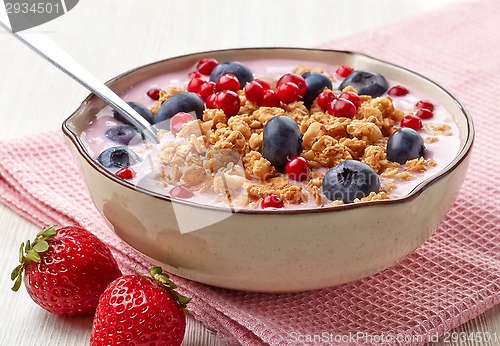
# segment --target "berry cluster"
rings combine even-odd
[[[400,126],[403,128],[410,128],[419,131],[423,126],[422,120],[432,118],[433,116],[434,105],[430,101],[424,100],[420,100],[415,105],[416,113],[407,115],[401,120]],[[399,97],[404,96],[408,94],[409,90],[405,87],[401,85],[396,85],[388,90],[388,96]]]
[[[423,126],[422,120],[429,119],[433,117],[434,105],[430,101],[422,100],[415,104],[415,108],[416,110],[414,114],[410,114],[405,116],[401,121],[400,125],[403,129],[405,127],[407,128],[411,128],[417,131],[421,129]]]
[[[199,61],[196,66],[197,70],[189,75],[191,78],[187,86],[187,91],[198,94],[205,103],[206,108],[213,109],[222,109],[227,116],[232,116],[237,114],[240,108],[240,100],[237,93],[240,88],[240,82],[238,78],[235,74],[229,72],[221,74],[216,81],[209,80],[205,80],[203,76],[209,76],[219,64],[217,60],[208,58]]]

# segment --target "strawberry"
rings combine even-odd
[[[117,279],[111,283],[100,298],[93,323],[90,346],[107,345],[180,345],[183,339],[186,325],[184,310],[190,299],[181,295],[175,291],[176,285],[171,281],[166,273],[162,273],[162,269],[158,267],[151,267],[149,276],[142,276],[137,274],[127,275]]]
[[[100,296],[110,282],[122,275],[120,270],[108,247],[95,236],[81,227],[64,227],[57,230],[52,227],[48,227],[39,232],[34,241],[21,244],[19,258],[20,263],[13,271],[10,278],[15,281],[12,290],[18,291],[24,275],[24,283],[28,293],[37,304],[51,313],[76,315],[78,314],[94,314]]]

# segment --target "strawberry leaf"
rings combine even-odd
[[[22,243],[19,250],[19,262],[22,263],[23,261],[24,253],[25,253],[24,249],[24,245],[26,244]]]
[[[142,276],[153,282],[161,288],[170,293],[173,298],[182,309],[186,309],[187,304],[192,299],[182,295],[175,291],[176,286],[174,282],[171,281],[169,276],[167,273],[163,273],[161,267],[150,267],[150,275],[152,276],[142,275]]]
[[[174,297],[175,299],[183,309],[186,309],[188,303],[190,302],[191,298],[184,296],[175,291],[172,291],[171,293]]]
[[[34,245],[33,250],[38,253],[41,253],[47,251],[49,247],[49,245],[46,240],[44,240],[42,239]]]
[[[28,251],[24,259],[26,262],[33,261],[39,263],[40,261],[40,257],[38,253],[34,250],[32,249]]]
[[[167,286],[172,289],[175,289],[177,286],[170,280],[168,275],[165,273],[160,273],[153,276],[153,277],[155,280],[163,285]]]
[[[42,230],[42,231],[38,233],[37,238],[48,239],[56,235],[56,230],[53,228],[55,227],[49,227]]]
[[[22,267],[21,263],[20,265],[19,265],[15,268],[14,269],[11,274],[11,280],[15,280],[17,276],[21,275],[20,274],[20,271]]]
[[[18,291],[22,282],[22,277],[20,274],[15,281],[13,287],[11,289],[16,292],[17,291]]]
[[[161,267],[155,266],[150,268],[150,274],[153,278],[154,277],[159,274],[163,272],[162,271]]]

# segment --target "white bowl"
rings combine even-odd
[[[120,94],[130,86],[159,74],[182,70],[193,66],[199,59],[209,56],[221,61],[278,58],[305,60],[332,64],[343,64],[380,73],[386,77],[419,91],[443,105],[452,116],[459,129],[460,149],[453,161],[431,178],[423,181],[407,196],[397,199],[344,205],[311,210],[231,210],[199,205],[186,201],[173,199],[144,189],[117,178],[98,164],[86,151],[79,136],[105,104],[91,94],[63,124],[63,131],[78,162],[96,207],[111,224],[118,235],[131,246],[148,256],[165,264],[166,271],[203,283],[233,289],[263,292],[281,292],[302,291],[342,284],[369,276],[395,264],[417,248],[431,235],[455,201],[466,172],[474,135],[471,117],[461,104],[447,91],[424,77],[406,69],[358,53],[327,50],[287,48],[248,48],[197,53],[156,62],[127,72],[111,80],[108,85]]]

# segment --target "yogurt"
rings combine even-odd
[[[392,105],[402,114],[414,114],[416,110],[415,105],[422,100],[428,100],[434,105],[433,116],[429,119],[422,119],[423,128],[418,131],[425,143],[425,155],[416,165],[416,170],[408,169],[407,165],[396,165],[384,160],[386,167],[378,168],[381,190],[365,200],[402,198],[407,195],[425,180],[430,179],[450,164],[460,148],[459,130],[452,117],[442,105],[414,90],[410,89],[408,94],[401,96],[391,96]],[[300,155],[311,162],[311,173],[305,181],[296,181],[288,178],[282,168],[273,169],[272,179],[262,180],[245,170],[246,156],[240,153],[240,159],[225,167],[220,172],[210,171],[211,177],[217,179],[222,177],[227,190],[214,188],[215,180],[210,183],[207,176],[207,186],[186,186],[194,194],[188,199],[194,203],[236,208],[261,208],[264,195],[251,194],[261,186],[268,190],[270,183],[277,185],[288,183],[292,192],[297,187],[301,189],[302,196],[300,201],[285,200],[283,207],[287,209],[320,208],[343,203],[339,201],[331,201],[321,193],[320,179],[331,167],[320,166],[312,159],[311,148],[304,148]],[[169,178],[176,168],[166,163],[161,154],[165,147],[187,140],[166,131],[161,131],[159,146],[144,142],[140,136],[136,136],[126,147],[136,153],[141,160],[130,167],[136,174],[129,182],[137,186],[162,195],[170,196],[171,190],[177,186],[186,184],[182,181],[174,181]],[[339,66],[305,61],[275,59],[277,60],[256,60],[243,62],[252,72],[255,78],[264,79],[274,86],[277,80],[285,74],[293,72],[303,72],[312,67],[314,71],[320,70],[332,80],[332,90],[339,96],[338,88],[344,79],[335,73]],[[157,109],[158,101],[152,99],[146,94],[150,89],[157,88],[167,90],[171,88],[186,89],[192,69],[160,75],[132,86],[120,96],[128,102],[137,102],[148,108]],[[101,153],[109,148],[124,145],[115,142],[106,136],[107,130],[125,124],[114,118],[113,111],[108,107],[104,107],[81,135],[81,139],[90,156],[96,160]],[[242,103],[239,115],[257,111],[259,107],[250,103],[251,109],[245,108],[245,96],[243,91],[238,91]],[[316,113],[327,114],[315,102],[307,116]],[[205,145],[202,155],[214,148],[211,143],[199,139],[200,143]],[[388,136],[384,136],[373,145],[383,148]],[[301,132],[305,135],[308,129],[307,121],[303,121],[300,125]],[[376,98],[362,97],[364,106]],[[400,127],[399,121],[392,120],[394,131]],[[289,105],[282,104],[286,114],[292,112]],[[388,90],[399,83],[388,80]],[[355,156],[351,148],[347,147],[346,155]],[[106,168],[113,173],[119,171],[119,167]],[[234,189],[229,184],[238,182],[242,183]],[[251,130],[260,137],[262,129]],[[204,136],[201,129],[196,137],[200,138]],[[387,99],[387,90],[380,98]],[[346,140],[360,140],[352,136]],[[363,160],[364,155],[352,159]],[[233,173],[224,175],[224,170]],[[310,189],[315,183],[317,188]],[[285,190],[276,190],[283,194]],[[261,150],[250,150],[262,153]]]

